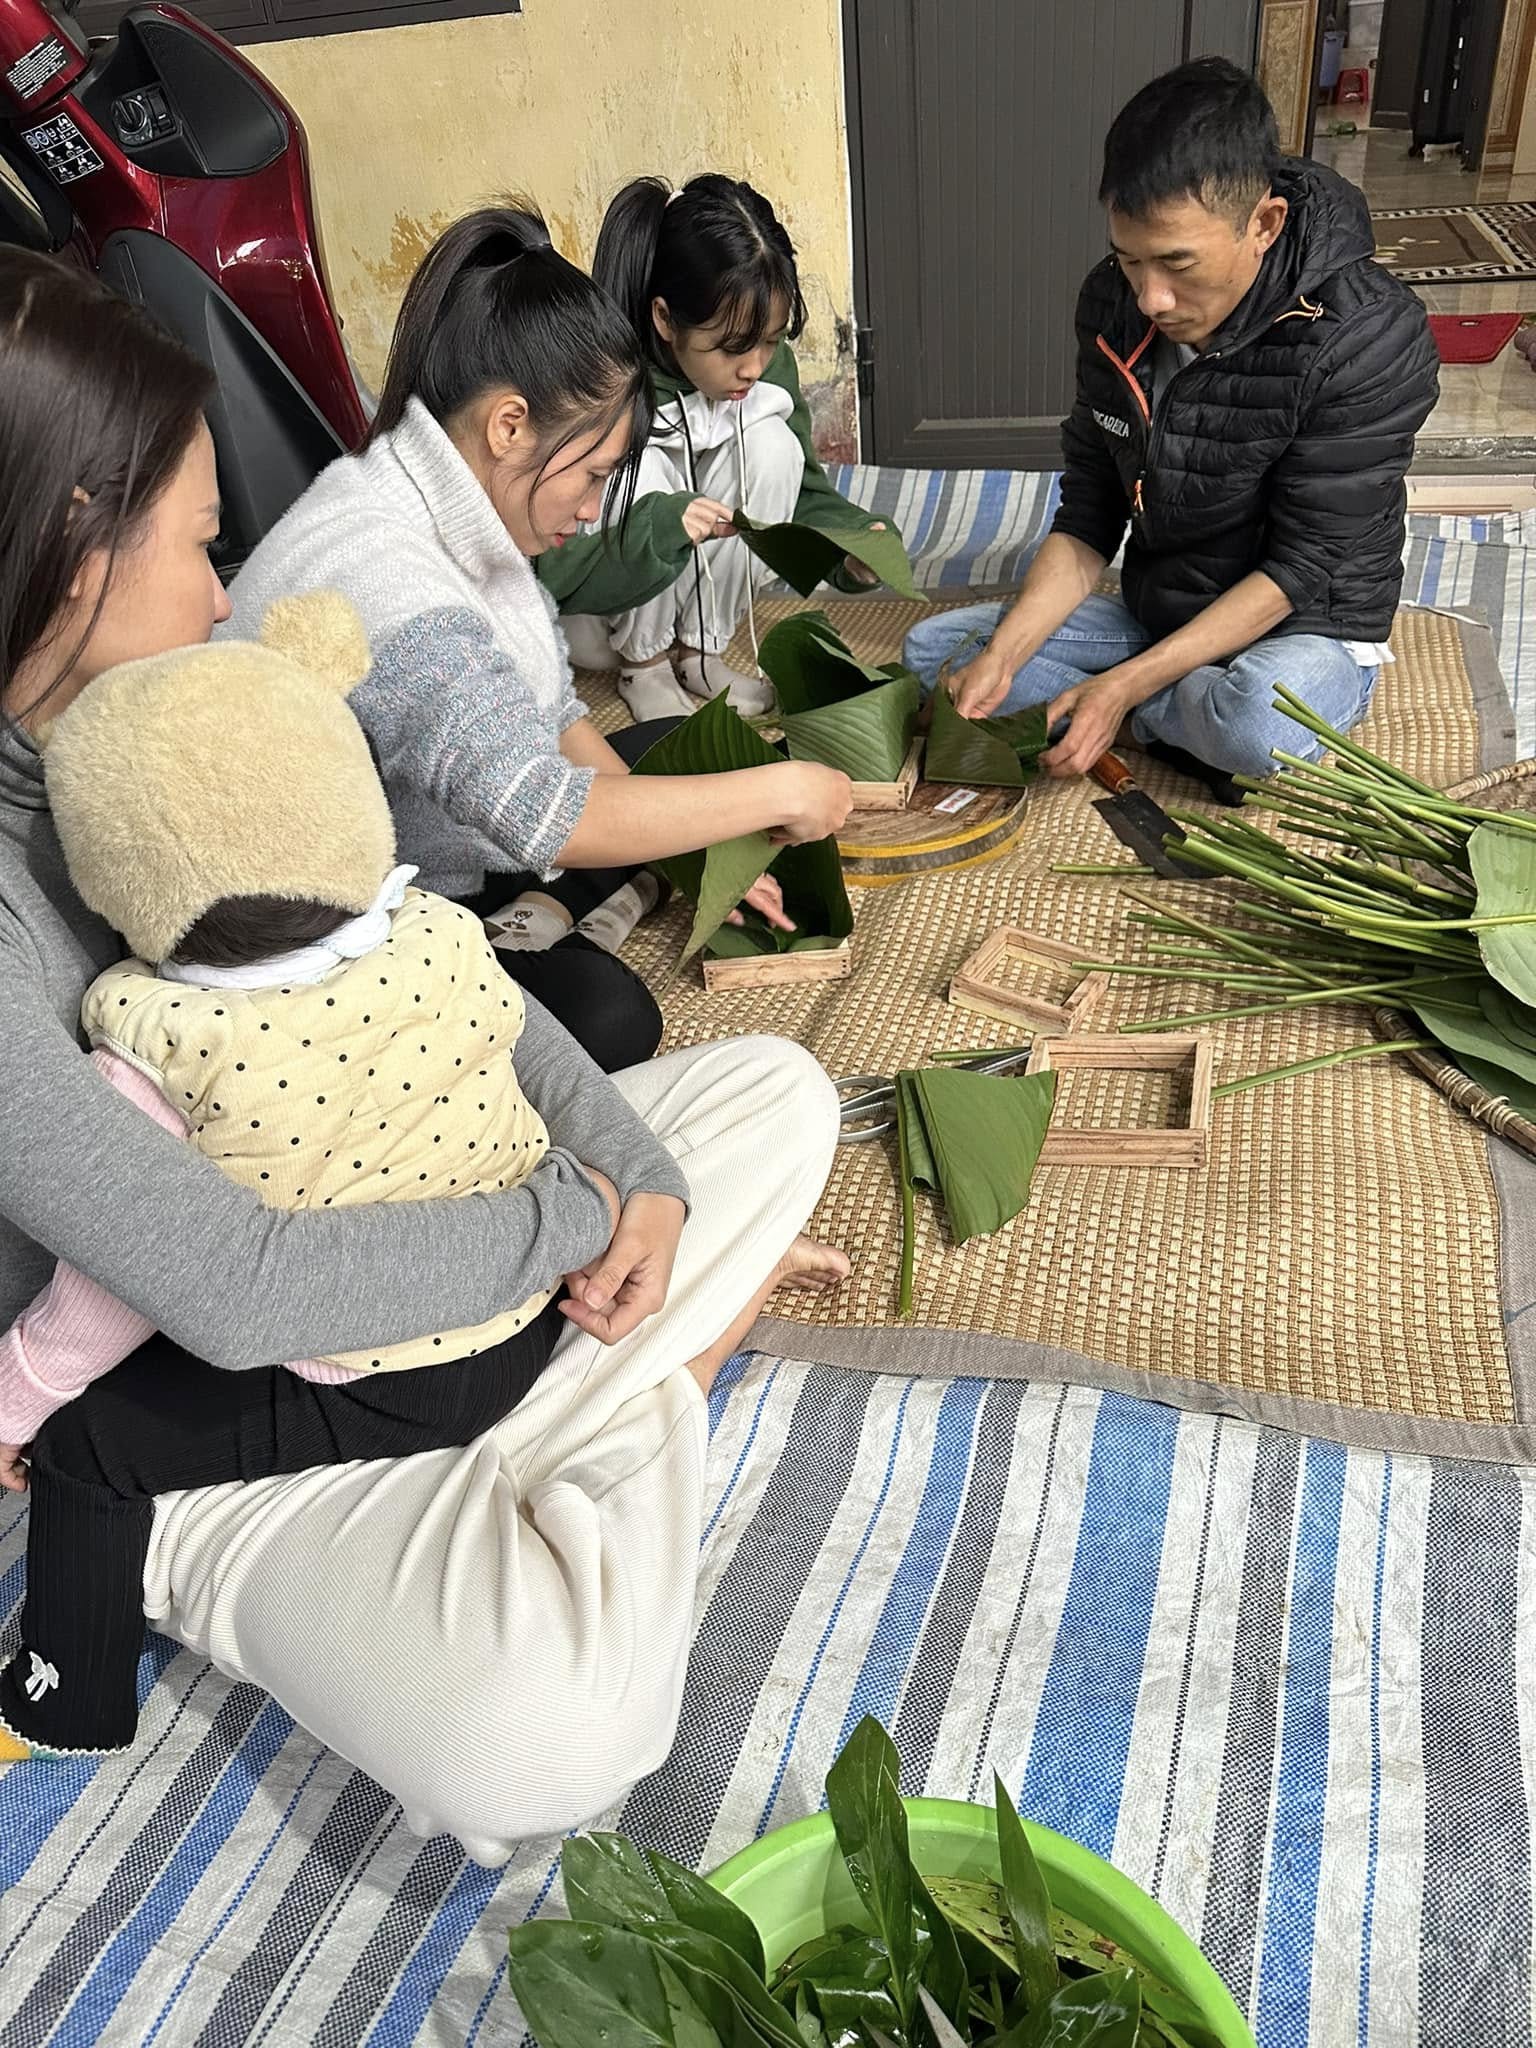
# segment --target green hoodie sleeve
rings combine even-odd
[[[678,580],[693,554],[681,517],[696,493],[652,493],[634,501],[627,519],[593,535],[579,535],[557,548],[546,549],[535,558],[536,573],[562,613],[610,617],[645,603]]]
[[[844,524],[867,530],[881,523],[895,532],[894,523],[854,505],[833,487],[815,451],[810,412],[802,393],[795,356],[788,342],[782,342],[764,377],[789,392],[793,408],[787,424],[803,449],[805,463],[803,479],[794,518],[827,525]],[[856,595],[869,587],[852,578],[842,566],[825,580],[840,592]]]

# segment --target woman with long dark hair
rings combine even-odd
[[[151,1620],[277,1696],[296,1719],[393,1790],[422,1831],[451,1830],[491,1860],[516,1836],[581,1820],[663,1755],[671,1738],[692,1610],[705,1434],[701,1393],[776,1280],[837,1278],[846,1262],[794,1238],[822,1189],[836,1133],[836,1104],[824,1075],[798,1046],[744,1039],[664,1058],[610,1083],[530,997],[517,1062],[525,1093],[564,1144],[515,1187],[461,1198],[273,1208],[107,1077],[81,1044],[81,999],[124,949],[75,892],[48,800],[43,757],[52,724],[120,666],[205,640],[227,607],[206,555],[219,519],[203,366],[93,279],[42,256],[0,248],[0,1103],[0,1330],[32,1310],[48,1330],[54,1281],[105,1290],[160,1334],[84,1390],[44,1382],[48,1344],[8,1354],[6,1384],[49,1415],[29,1447],[0,1446],[8,1480],[29,1450],[33,1519],[21,1655],[0,1684],[0,1765],[45,1772],[59,1750],[103,1750],[132,1734],[102,1728],[77,1603],[136,1592]],[[252,1475],[291,1467],[292,1376],[270,1364],[398,1344],[495,1319],[565,1273],[568,1327],[519,1405],[469,1446],[392,1459],[380,1437],[326,1443],[343,1466],[163,1496],[198,1476],[198,1420],[239,1414],[234,1471]],[[91,1584],[71,1586],[68,1526],[109,1520],[123,1535]],[[347,1426],[331,1390],[315,1385],[300,1401],[325,1432]],[[171,1403],[164,1432],[122,1427],[147,1400]],[[177,740],[171,723],[150,739],[163,773]]]
[[[821,837],[841,824],[852,800],[848,778],[817,764],[789,763],[706,777],[630,778],[627,766],[658,733],[625,733],[617,748],[596,731],[573,692],[565,648],[532,564],[567,545],[608,496],[619,524],[650,425],[649,381],[639,342],[621,311],[551,245],[541,219],[521,206],[486,208],[450,226],[423,262],[403,301],[374,432],[362,454],[334,462],[263,540],[233,585],[234,630],[249,638],[272,600],[325,586],[340,590],[358,609],[373,644],[374,669],[353,704],[374,745],[397,818],[401,857],[419,867],[422,884],[489,914],[517,905],[506,965],[610,1071],[638,1063],[656,1050],[661,1018],[645,987],[613,956],[647,900],[635,866],[761,829],[791,842]],[[747,900],[784,925],[776,884],[763,880]]]

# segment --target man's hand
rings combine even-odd
[[[1070,717],[1071,723],[1065,738],[1040,756],[1040,764],[1052,777],[1067,778],[1087,773],[1098,759],[1115,745],[1122,723],[1139,699],[1116,684],[1114,670],[1063,692],[1049,705],[1046,715],[1048,732],[1061,717]]]
[[[0,1489],[19,1493],[28,1490],[28,1468],[25,1455],[27,1446],[0,1443]]]
[[[1007,695],[1015,673],[1014,667],[988,647],[982,651],[966,666],[950,674],[939,686],[946,689],[961,716],[971,720],[989,716]]]
[[[619,1342],[663,1306],[668,1293],[674,1260],[686,1215],[685,1205],[675,1197],[639,1192],[623,1208],[613,1238],[606,1251],[586,1267],[565,1277],[569,1298],[561,1304],[561,1313],[580,1329],[609,1345]]]
[[[866,588],[874,588],[880,581],[879,575],[854,555],[847,555],[844,561],[844,570],[849,579]],[[868,530],[872,532],[883,532],[887,530],[885,522],[873,522]]]
[[[796,924],[785,914],[781,886],[771,875],[763,874],[744,895],[743,902],[758,912],[771,927],[787,932],[797,930]],[[727,921],[737,926],[744,922],[741,911],[732,911]]]
[[[708,540],[726,538],[734,533],[731,510],[722,503],[703,497],[695,498],[684,510],[681,522],[688,540],[696,547]]]

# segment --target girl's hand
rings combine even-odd
[[[782,890],[776,879],[766,874],[757,880],[743,898],[744,903],[759,913],[770,926],[782,931],[791,932],[797,929],[795,922],[784,913]],[[744,921],[739,911],[734,911],[728,921],[739,925]]]
[[[730,537],[734,532],[731,510],[721,503],[701,497],[692,501],[682,512],[682,525],[689,540],[695,547],[709,540]]]
[[[27,1446],[11,1444],[0,1444],[0,1488],[14,1492],[25,1492],[28,1485],[28,1469],[25,1454]]]
[[[878,585],[880,581],[879,576],[856,556],[849,555],[844,558],[844,571],[848,578],[866,588],[872,588]],[[884,532],[886,528],[885,522],[873,522],[869,530],[873,532]]]
[[[783,805],[779,824],[770,831],[770,838],[778,844],[801,844],[827,837],[841,827],[852,808],[852,782],[845,773],[814,762],[787,762],[771,771],[782,779],[778,786]]]
[[[566,1278],[569,1298],[561,1304],[561,1313],[580,1329],[605,1344],[616,1344],[662,1307],[668,1294],[674,1260],[686,1216],[685,1205],[675,1197],[644,1192],[633,1195],[624,1207],[610,1246],[600,1257]]]

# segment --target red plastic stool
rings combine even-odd
[[[1334,98],[1336,104],[1364,104],[1368,102],[1370,89],[1369,72],[1367,68],[1349,68],[1341,70],[1337,83]]]

